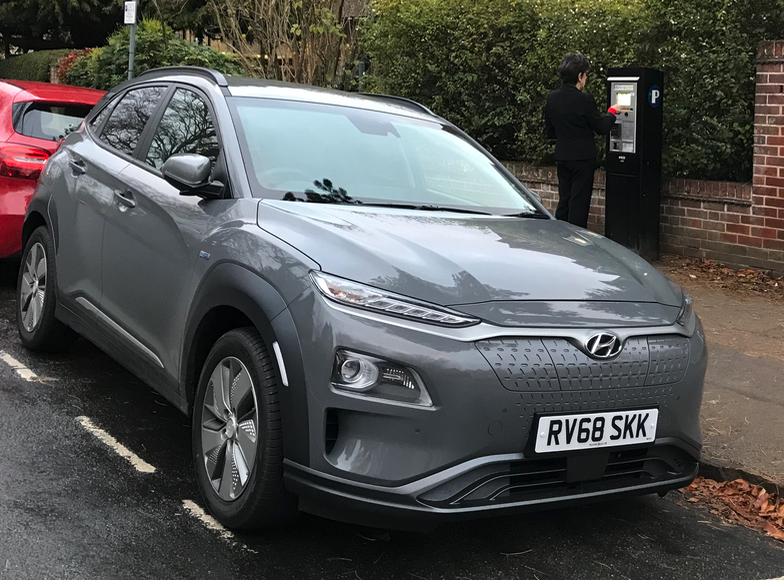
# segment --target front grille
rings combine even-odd
[[[607,453],[577,456],[578,460],[598,461],[605,466],[593,480],[575,480],[574,474],[570,472],[569,457],[534,459],[488,465],[469,472],[423,494],[418,499],[425,504],[444,509],[470,507],[541,500],[558,497],[564,499],[574,495],[667,482],[684,478],[696,471],[697,461],[679,448],[671,446],[657,446],[648,448]]]
[[[684,336],[666,336],[634,337],[627,340],[621,353],[613,360],[599,360],[591,358],[566,339],[506,338],[481,341],[476,343],[477,348],[491,365],[498,378],[507,390],[523,392],[570,391],[629,388],[670,384],[680,381],[687,370],[689,359],[689,342]]]

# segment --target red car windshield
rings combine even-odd
[[[16,133],[30,137],[52,141],[58,141],[79,127],[82,121],[92,108],[92,105],[70,104],[61,104],[38,101],[31,102],[14,103],[13,124]]]

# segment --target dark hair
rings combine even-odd
[[[579,79],[580,73],[587,73],[590,69],[590,63],[586,57],[579,53],[568,53],[564,58],[557,71],[561,81],[565,84],[576,85]]]

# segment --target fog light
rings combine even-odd
[[[380,399],[392,402],[406,403],[423,406],[432,406],[432,401],[420,378],[414,371],[403,366],[377,358],[342,350],[337,352],[332,382],[334,388],[345,391],[351,391],[364,397]]]

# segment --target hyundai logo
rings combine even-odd
[[[585,350],[591,357],[599,359],[607,359],[617,356],[621,351],[623,347],[622,340],[615,334],[607,332],[601,332],[590,337],[585,343]]]

